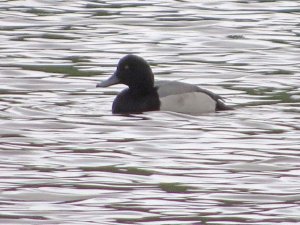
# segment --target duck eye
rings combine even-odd
[[[129,69],[129,65],[125,65],[124,68],[126,70],[128,70]]]

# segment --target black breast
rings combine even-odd
[[[160,106],[159,96],[158,95],[157,91],[154,87],[153,90],[149,92],[145,93],[135,93],[128,89],[123,90],[115,99],[113,103],[112,110],[113,113],[120,114],[139,113],[147,111],[150,111],[159,110]]]

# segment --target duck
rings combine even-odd
[[[108,87],[117,84],[123,84],[128,86],[117,95],[112,104],[112,114],[136,114],[151,111],[168,111],[187,114],[196,115],[204,113],[209,113],[224,110],[230,110],[233,108],[227,105],[226,105],[223,98],[219,95],[193,84],[176,81],[167,81],[163,80],[155,82],[154,79],[154,75],[148,62],[140,56],[130,54],[121,58],[118,63],[115,72],[107,79],[97,84],[96,87],[100,88]]]

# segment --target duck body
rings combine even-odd
[[[140,113],[148,111],[154,111],[159,110],[176,112],[196,115],[197,114],[213,112],[220,110],[225,110],[232,109],[223,102],[222,97],[210,91],[191,84],[175,81],[162,81],[154,82],[154,76],[148,63],[140,57],[135,55],[127,55],[119,61],[116,72],[111,77],[97,85],[97,87],[105,87],[120,83],[123,83],[129,87],[120,92],[113,102],[112,112],[118,114]]]

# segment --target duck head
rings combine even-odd
[[[111,86],[115,84],[124,84],[128,86],[130,90],[140,90],[140,91],[144,90],[153,89],[154,85],[154,76],[150,67],[148,63],[142,58],[138,56],[134,55],[127,55],[120,59],[117,68],[113,75],[106,80],[102,81],[103,82],[98,83],[96,87],[106,87]]]

